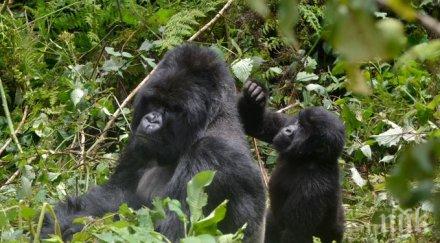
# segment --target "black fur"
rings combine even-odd
[[[266,242],[295,242],[302,243],[313,242],[312,236],[320,237],[323,242],[342,241],[344,228],[344,216],[341,199],[341,189],[339,181],[339,171],[337,160],[341,153],[344,144],[345,130],[343,125],[337,117],[321,107],[307,108],[300,111],[299,115],[290,117],[280,113],[276,113],[265,108],[266,102],[266,96],[264,90],[255,83],[248,81],[244,87],[243,94],[238,102],[239,113],[247,134],[272,144],[279,153],[277,165],[272,174],[269,185],[269,193],[271,204],[266,223]]]
[[[224,233],[234,232],[246,223],[246,241],[251,242],[259,241],[265,209],[265,198],[263,185],[258,170],[252,161],[248,147],[237,114],[234,82],[224,62],[219,59],[213,51],[192,45],[184,45],[167,53],[146,85],[141,88],[134,102],[134,117],[131,125],[133,132],[113,174],[106,184],[94,188],[80,197],[72,198],[58,204],[55,211],[61,223],[63,238],[68,239],[75,232],[81,230],[81,226],[71,224],[74,217],[82,215],[100,216],[107,212],[116,211],[122,203],[126,203],[131,207],[151,206],[152,199],[157,196],[177,199],[182,203],[184,210],[189,212],[185,201],[187,182],[198,172],[209,169],[217,171],[214,180],[207,190],[209,201],[205,209],[208,213],[224,200],[229,199],[226,218],[220,224],[220,230]],[[174,241],[183,236],[183,227],[174,213],[169,212],[167,218],[156,229]],[[53,232],[53,222],[48,216],[43,231],[44,236]]]

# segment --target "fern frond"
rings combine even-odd
[[[194,31],[194,26],[197,26],[199,24],[197,20],[199,18],[205,17],[205,13],[199,10],[195,9],[185,10],[173,15],[167,23],[163,35],[163,39],[155,43],[160,45],[164,49],[169,49],[173,47],[182,43],[185,38],[190,36]]]
[[[317,32],[321,31],[322,27],[320,23],[320,19],[322,16],[322,10],[318,8],[315,7],[317,6],[304,5],[300,4],[302,5],[299,5],[299,12],[301,17],[311,28]]]

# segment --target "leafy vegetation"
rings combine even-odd
[[[299,0],[237,1],[209,28],[196,38],[197,43],[213,47],[231,66],[231,71],[236,77],[238,88],[248,77],[258,79],[270,92],[270,106],[292,115],[304,107],[320,105],[339,114],[346,126],[347,134],[346,146],[340,162],[347,230],[346,240],[356,242],[434,242],[439,240],[440,200],[439,144],[440,134],[440,34],[423,20],[427,15],[433,22],[440,18],[440,3],[434,0],[410,1],[391,0],[387,1],[360,0],[342,1]],[[42,212],[51,212],[50,205],[64,198],[68,194],[81,194],[94,185],[106,181],[130,132],[131,110],[126,106],[94,153],[88,151],[128,94],[155,66],[166,51],[187,39],[213,18],[226,2],[222,0],[210,1],[193,0],[183,1],[85,0],[9,1],[0,4],[0,75],[2,105],[0,115],[0,242],[23,242],[38,234],[41,224],[38,220]],[[238,241],[242,235],[241,230],[234,235],[222,235],[216,227],[227,207],[226,201],[206,217],[200,213],[207,199],[202,190],[214,176],[211,171],[197,176],[188,187],[188,200],[191,214],[185,216],[178,201],[171,199],[155,200],[154,208],[135,211],[123,205],[119,211],[99,219],[81,218],[76,220],[86,225],[85,230],[75,236],[75,240],[166,242],[159,233],[153,231],[155,223],[170,209],[187,225],[185,242]],[[270,173],[277,155],[268,144],[249,140],[257,162]],[[61,241],[56,236],[52,241]]]

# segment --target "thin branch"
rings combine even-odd
[[[28,114],[28,106],[25,106],[22,119],[14,132],[14,134],[18,134],[22,126],[23,126]],[[0,149],[0,156],[4,151],[9,145],[12,141],[12,138],[11,137],[7,139],[5,143]]]
[[[5,0],[3,4],[1,5],[0,10],[0,14],[3,13],[7,6],[8,2],[8,0]]]
[[[22,119],[17,127],[17,129],[12,133],[16,138],[16,135],[23,125],[26,119],[28,111],[28,106],[26,106],[24,111]],[[11,176],[0,188],[0,190],[4,189],[7,185],[11,184],[19,174],[20,172],[20,170],[16,170]],[[0,149],[0,156],[2,153],[10,143],[12,140],[10,137],[6,142],[4,146]],[[0,80],[0,85],[1,83],[1,78]],[[3,87],[1,87],[2,89],[3,91]]]
[[[440,22],[428,15],[419,13],[417,16],[417,18],[422,25],[426,28],[433,32],[437,37],[440,37]]]
[[[113,126],[118,116],[122,113],[122,109],[128,105],[128,104],[134,97],[139,90],[149,79],[154,73],[158,66],[158,64],[130,93],[124,100],[116,111],[112,115],[102,131],[100,135],[91,147],[87,150],[86,154],[93,153],[97,148],[97,147],[105,138],[109,129]],[[216,15],[213,19],[206,24],[198,31],[192,36],[187,41],[192,41],[196,39],[202,32],[206,30],[214,24],[226,10],[227,10],[234,0],[229,0],[223,7]]]
[[[81,3],[83,1],[78,1],[65,6],[59,9],[44,15],[36,18],[33,20],[25,24],[24,24],[17,29],[21,29],[27,26],[29,25],[27,24],[33,24],[35,22],[45,18],[59,12],[65,10],[63,9],[69,8],[74,5]]]
[[[440,37],[440,22],[432,17],[428,15],[424,14],[420,12],[417,12],[416,19],[427,29],[433,32],[436,36]],[[376,0],[376,2],[380,5],[384,7],[389,8],[389,5],[387,0]]]
[[[212,26],[224,13],[230,6],[234,0],[229,0],[223,7],[216,15],[213,19],[212,19],[200,29],[192,36],[187,40],[189,41],[193,41],[203,32]]]
[[[268,189],[268,175],[266,170],[263,164],[259,151],[257,143],[255,138],[253,138],[253,144],[254,148],[258,163],[263,180],[266,189],[267,187]]]
[[[294,104],[291,104],[287,106],[276,111],[276,113],[280,113],[285,112],[285,111],[297,106],[301,103],[297,100]]]
[[[6,116],[8,125],[12,138],[16,144],[18,149],[19,149],[20,153],[23,153],[23,151],[19,142],[16,136],[15,131],[11,118],[9,110],[7,103],[6,95],[1,78],[0,81],[0,93],[3,106],[3,108],[5,115]]]
[[[20,172],[20,170],[17,170],[0,188],[0,191],[4,189],[7,185],[11,184],[19,174]]]
[[[79,163],[76,164],[84,164],[85,162],[85,137],[84,132],[82,129],[80,132],[80,139],[79,143],[80,149],[80,159]]]

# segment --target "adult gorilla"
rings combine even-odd
[[[228,199],[227,215],[220,225],[220,230],[224,233],[234,232],[240,227],[247,223],[245,238],[248,242],[260,241],[265,204],[264,190],[258,169],[253,164],[239,120],[237,112],[234,82],[224,62],[220,60],[212,50],[191,45],[183,45],[166,54],[147,84],[142,87],[134,102],[134,115],[132,123],[132,134],[113,174],[106,184],[94,188],[80,197],[68,198],[66,202],[62,202],[57,205],[55,211],[60,222],[63,238],[68,239],[72,234],[81,230],[82,226],[71,223],[75,217],[87,215],[100,216],[108,212],[116,211],[123,202],[132,207],[150,206],[153,197],[168,197],[179,200],[188,213],[185,200],[187,182],[198,172],[209,169],[217,171],[213,182],[207,189],[209,199],[206,211],[211,211],[224,200]],[[174,213],[169,212],[167,218],[156,229],[174,241],[183,236],[183,226]],[[47,217],[44,225],[43,236],[53,232],[53,220]]]

